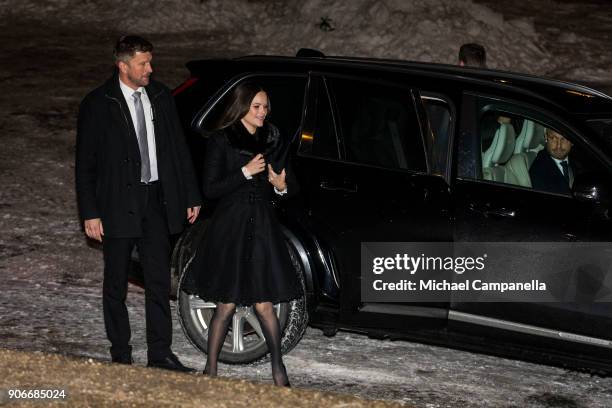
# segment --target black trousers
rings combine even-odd
[[[161,359],[170,353],[172,333],[172,322],[169,302],[170,288],[170,244],[167,223],[162,201],[160,185],[156,183],[148,186],[138,185],[142,219],[142,236],[135,238],[103,238],[104,268],[103,295],[103,307],[106,332],[111,344],[110,354],[113,359],[119,359],[131,356],[130,338],[131,334],[128,313],[125,303],[128,286],[128,273],[131,255],[134,245],[138,248],[139,258],[143,269],[145,290],[146,335],[149,360]]]

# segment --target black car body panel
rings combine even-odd
[[[601,371],[612,372],[612,305],[607,303],[463,303],[452,300],[436,303],[363,303],[360,298],[359,243],[367,241],[435,241],[514,242],[612,241],[610,194],[612,190],[612,97],[583,86],[507,72],[400,61],[335,57],[304,58],[253,56],[239,58],[192,61],[187,64],[194,80],[175,95],[196,167],[200,173],[208,123],[218,114],[225,96],[236,83],[251,77],[269,87],[273,118],[293,141],[293,161],[302,191],[298,198],[279,208],[288,239],[300,255],[305,275],[311,324],[332,332],[337,329],[354,330],[381,337],[402,338]],[[536,133],[548,126],[568,136],[585,176],[575,179],[573,196],[533,190],[527,177],[510,167],[510,160],[493,167],[483,161],[492,133],[487,131],[487,118],[509,116],[516,136],[513,155],[531,160],[541,145],[522,151],[516,141],[532,127]],[[511,177],[495,178],[497,169]],[[205,214],[213,207],[205,206]]]

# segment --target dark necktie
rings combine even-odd
[[[132,96],[134,100],[136,115],[136,130],[141,160],[141,182],[149,182],[151,177],[148,145],[146,124],[144,115],[144,111],[140,97],[141,97],[141,92],[135,91]]]
[[[560,162],[562,169],[562,173],[568,185],[569,185],[569,171],[568,164],[567,160],[565,160]]]

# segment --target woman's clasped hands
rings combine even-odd
[[[284,169],[279,173],[275,172],[270,164],[268,164],[268,180],[276,189],[280,191],[284,191],[287,187],[286,182],[286,174]],[[266,169],[266,165],[264,157],[261,153],[258,154],[245,166],[248,173],[252,176],[262,172]]]

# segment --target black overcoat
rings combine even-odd
[[[298,189],[290,163],[286,160],[288,144],[280,138],[278,129],[267,123],[253,135],[249,134],[239,120],[233,125],[210,136],[204,163],[203,188],[205,198],[218,200],[214,213],[208,222],[204,236],[191,266],[195,272],[199,295],[202,299],[227,303],[246,304],[268,301],[275,303],[297,298],[301,291],[274,208],[271,203],[272,198],[280,198],[273,190],[273,186],[267,181],[267,171],[257,174],[250,180],[246,179],[241,169],[258,153],[263,153],[266,161],[278,172],[286,168],[287,193],[282,199],[296,194]]]
[[[76,187],[78,207],[81,220],[101,218],[106,237],[139,237],[141,233],[141,213],[136,187],[140,180],[140,155],[137,138],[127,103],[120,88],[118,75],[114,74],[106,83],[89,93],[81,102],[78,119],[76,155]],[[158,171],[169,232],[174,235],[182,230],[187,216],[187,208],[201,205],[201,198],[191,160],[173,98],[168,88],[152,79],[146,89],[153,111]]]
[[[534,189],[562,194],[571,194],[571,189],[567,181],[550,155],[545,148],[538,153],[529,170],[530,177],[532,186]],[[574,174],[575,172],[571,162],[568,161],[570,174]]]

